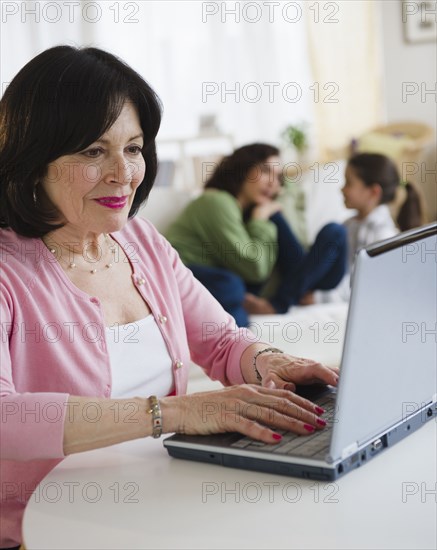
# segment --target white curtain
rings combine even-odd
[[[278,143],[282,129],[288,124],[304,119],[311,123],[315,120],[312,106],[305,93],[299,101],[291,103],[288,99],[294,100],[296,87],[287,86],[289,82],[297,82],[299,87],[305,89],[311,80],[305,36],[306,31],[303,19],[292,25],[279,15],[270,23],[268,11],[262,2],[230,2],[167,1],[165,2],[142,2],[137,24],[98,25],[94,41],[102,47],[113,51],[133,64],[158,92],[164,102],[165,114],[160,136],[164,138],[197,134],[199,115],[215,114],[222,132],[233,134],[238,144],[256,140]]]
[[[279,143],[281,130],[290,123],[305,121],[311,126],[314,121],[314,110],[308,89],[312,81],[308,60],[305,23],[301,17],[296,23],[289,22],[298,15],[297,9],[289,9],[284,18],[281,7],[273,12],[261,2],[206,2],[190,1],[92,2],[81,0],[80,6],[72,7],[79,2],[56,2],[50,1],[2,2],[10,5],[7,10],[3,6],[1,64],[2,81],[7,82],[33,55],[55,44],[94,45],[108,50],[124,59],[148,80],[163,100],[165,112],[160,138],[181,137],[197,134],[199,115],[215,114],[221,131],[233,134],[238,144],[256,140]],[[14,13],[13,5],[19,9]]]
[[[97,6],[93,12],[92,5],[84,9],[89,2],[82,0],[59,2],[45,0],[39,1],[13,1],[1,0],[0,4],[1,12],[0,26],[1,24],[0,74],[3,86],[2,92],[6,85],[25,64],[36,55],[47,48],[60,44],[79,45],[88,40],[92,40],[94,26],[98,24],[97,19],[98,11]],[[96,23],[92,22],[96,18]],[[94,2],[90,4],[98,4]]]
[[[379,3],[372,0],[346,0],[334,2],[323,0],[316,3],[305,3],[311,65],[315,80],[318,84],[319,97],[315,104],[317,116],[317,132],[320,158],[335,159],[342,155],[351,140],[358,137],[364,132],[380,124],[383,119],[383,84],[382,54]]]
[[[110,51],[125,60],[148,80],[160,96],[164,105],[164,117],[159,139],[193,136],[197,133],[200,115],[215,114],[221,132],[232,134],[237,145],[258,140],[280,145],[280,134],[286,125],[303,122],[307,124],[313,149],[318,141],[323,151],[328,146],[336,147],[353,134],[379,121],[379,80],[375,39],[376,34],[374,2],[270,2],[128,1],[40,1],[10,2],[2,0],[0,69],[3,87],[28,60],[44,49],[57,44],[94,45]],[[319,6],[321,19],[331,13],[323,8],[325,4],[340,6],[340,24],[314,23],[314,6]],[[340,88],[338,105],[315,101],[316,86],[324,99],[335,88],[322,88],[328,82],[336,82]]]

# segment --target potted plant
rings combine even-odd
[[[308,146],[308,140],[306,132],[306,125],[303,123],[299,125],[290,125],[286,127],[282,134],[282,138],[283,137],[287,145],[293,147],[297,152],[301,156]]]
[[[301,161],[305,152],[309,145],[307,133],[306,129],[307,125],[304,123],[299,124],[287,126],[282,133],[282,137],[288,149],[292,148],[295,152],[299,163]]]
[[[306,163],[305,154],[309,146],[307,132],[306,130],[307,126],[304,122],[300,124],[287,126],[283,131],[281,135],[285,146],[282,152],[284,167],[284,189],[282,199],[284,205],[289,204],[283,211],[293,211],[295,219],[301,219],[305,206],[305,196],[304,192],[299,184],[302,178],[302,172],[305,168]],[[305,233],[299,231],[301,236]],[[301,224],[301,229],[303,228],[303,224]]]

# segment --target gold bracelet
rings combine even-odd
[[[256,360],[258,356],[262,354],[267,352],[278,353],[284,353],[283,351],[277,348],[270,347],[272,348],[266,348],[261,350],[256,353],[253,359],[253,365],[255,372],[256,375],[259,382],[262,382],[262,379],[261,375],[258,370],[256,364]]]
[[[162,414],[160,405],[159,401],[157,397],[153,395],[148,398],[150,403],[150,409],[147,410],[147,413],[152,415],[153,430],[152,433],[153,438],[159,438],[162,434]]]

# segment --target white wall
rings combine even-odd
[[[384,62],[385,84],[385,98],[387,122],[393,122],[405,120],[412,120],[427,123],[437,129],[437,93],[427,95],[422,98],[422,91],[436,89],[436,82],[437,62],[436,58],[437,46],[435,42],[407,43],[404,38],[402,15],[402,0],[385,0],[379,2],[382,13],[382,35]],[[413,91],[419,87],[419,92],[402,98],[402,90],[406,88]]]
[[[434,128],[435,136],[437,133],[437,58],[437,42],[409,43],[405,41],[402,5],[402,0],[379,0],[381,15],[381,38],[383,54],[385,93],[386,122],[416,121],[425,123]],[[428,221],[437,220],[437,168],[436,147],[434,142],[425,150],[416,165],[407,162],[409,172],[403,170],[403,177],[414,183],[422,190]],[[409,9],[420,1],[408,2]],[[435,20],[436,14],[432,15],[428,13],[427,18],[431,17]],[[435,6],[437,2],[430,2],[431,7]],[[411,95],[405,94],[407,90],[411,90]]]

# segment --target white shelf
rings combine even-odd
[[[175,163],[175,176],[171,186],[178,189],[194,190],[203,187],[202,166],[202,162],[215,161],[218,157],[231,152],[234,148],[234,137],[230,134],[201,134],[193,136],[157,139],[158,158],[165,160],[173,160]]]

